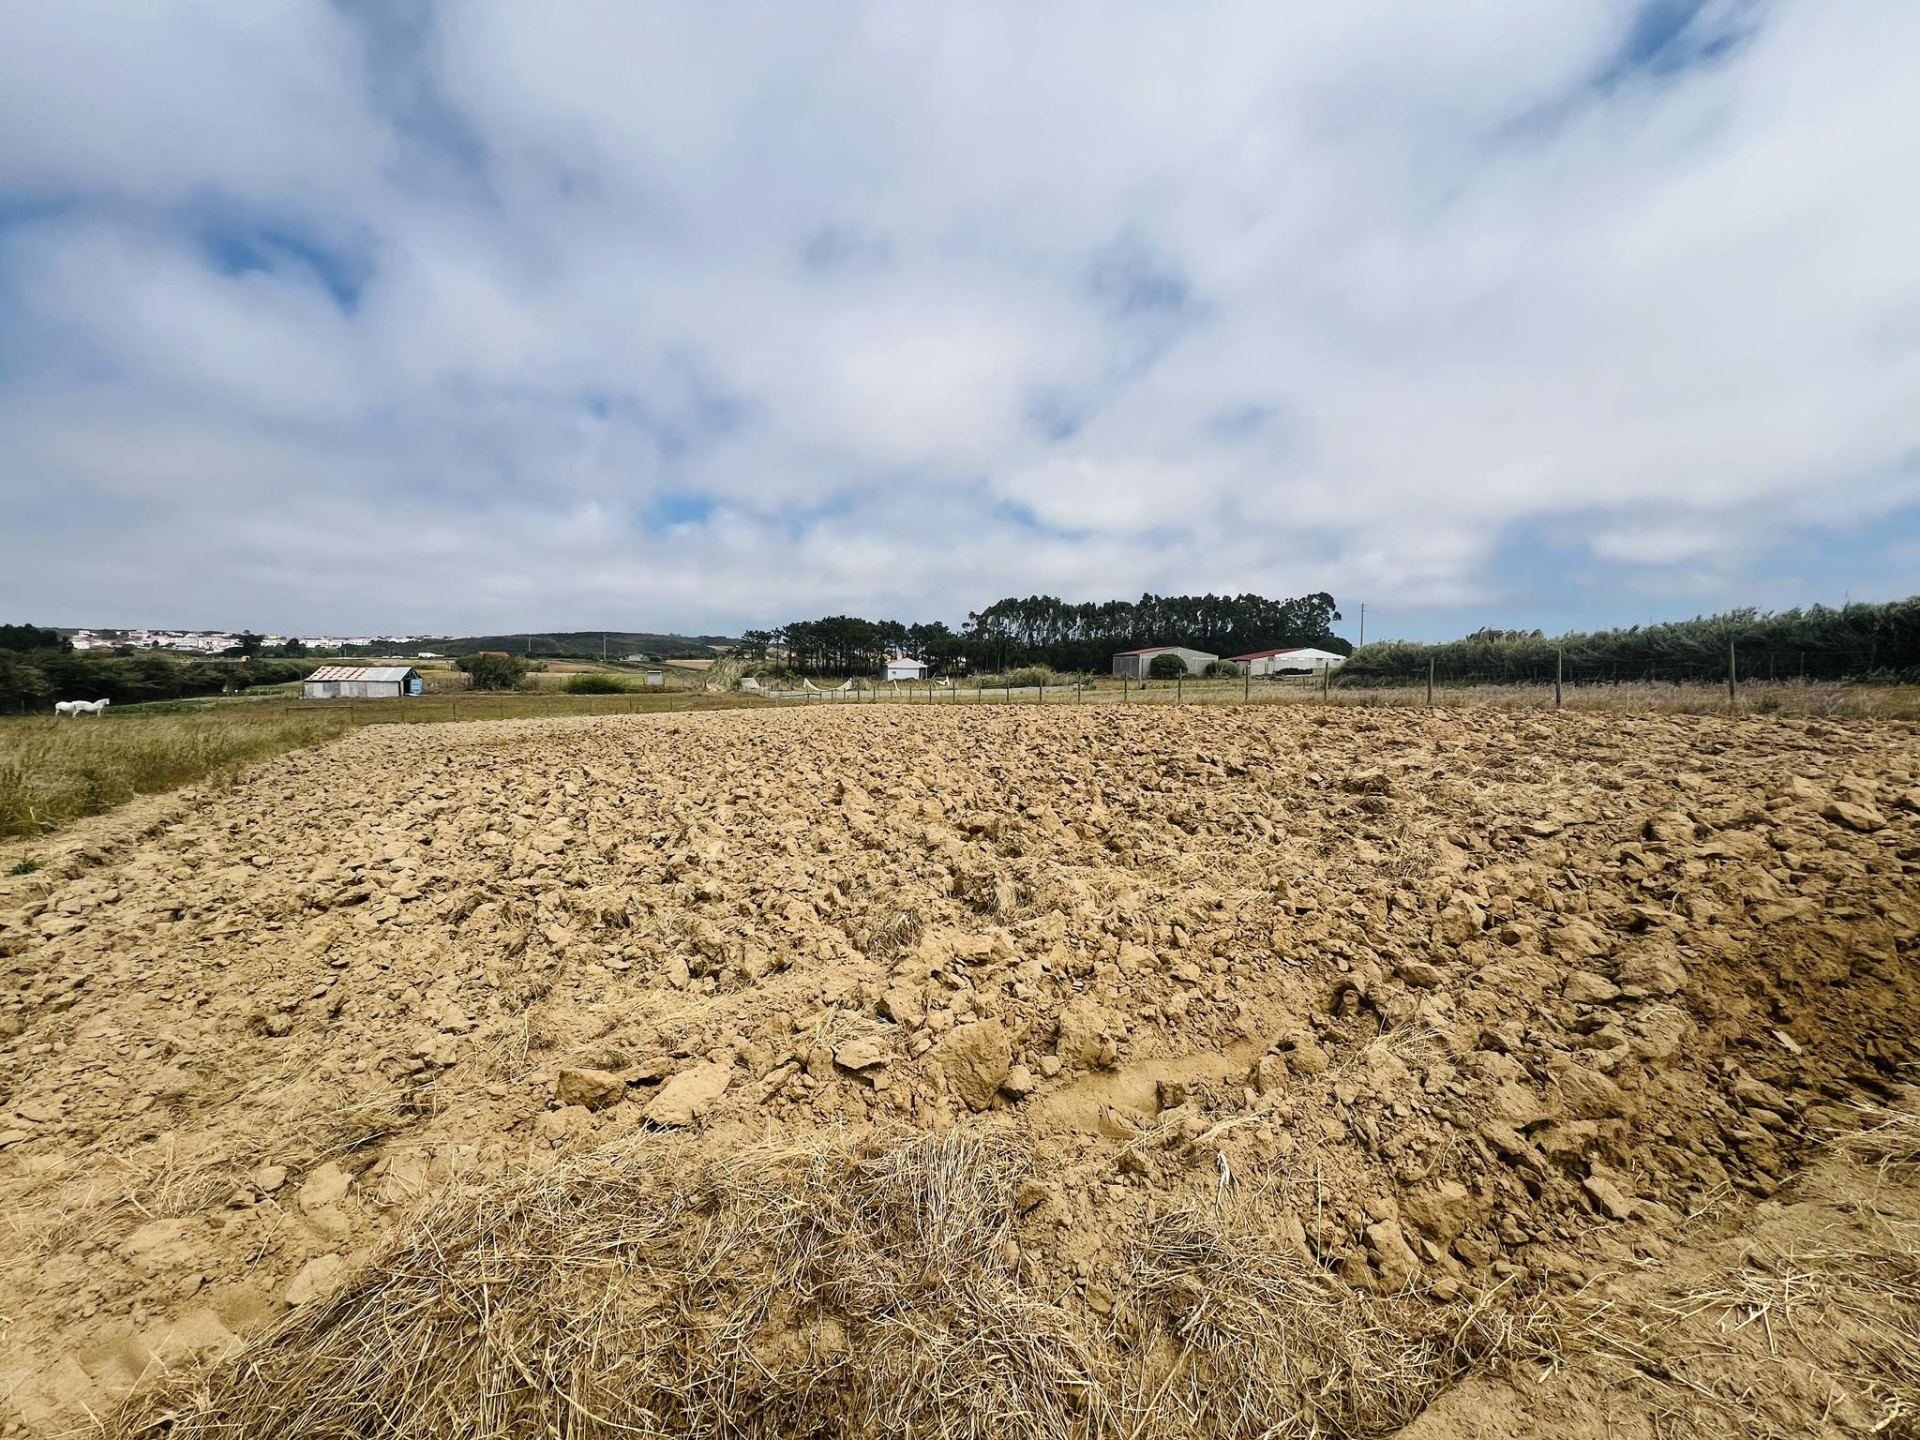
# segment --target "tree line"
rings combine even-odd
[[[1070,603],[1053,596],[1009,597],[970,614],[958,631],[941,621],[911,624],[843,615],[791,622],[776,629],[747,631],[733,653],[746,661],[764,661],[784,650],[786,667],[803,674],[850,674],[877,671],[891,653],[923,659],[936,674],[995,672],[1037,664],[1068,672],[1106,672],[1114,652],[1156,645],[1180,645],[1224,656],[1289,645],[1313,646],[1346,655],[1353,647],[1330,630],[1341,617],[1331,594],[1318,593],[1278,601],[1257,595],[1143,596],[1137,601]]]
[[[1920,680],[1920,596],[1882,604],[1851,603],[1838,608],[1818,605],[1774,613],[1748,608],[1683,621],[1547,636],[1542,632],[1486,629],[1450,642],[1431,644],[1403,641],[1375,642],[1354,652],[1339,672],[1342,682],[1424,682],[1430,662],[1440,680],[1497,683],[1548,683],[1558,668],[1569,683],[1720,680],[1725,678],[1731,650],[1739,677],[1750,679],[1844,680],[1849,679]]]

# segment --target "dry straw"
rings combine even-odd
[[[209,1373],[147,1391],[108,1425],[109,1435],[424,1440],[428,1437],[1009,1437],[1013,1440],[1281,1440],[1390,1434],[1473,1370],[1541,1374],[1572,1365],[1621,1365],[1651,1412],[1699,1433],[1734,1433],[1746,1373],[1785,1390],[1796,1365],[1892,1428],[1920,1418],[1920,1250],[1912,1223],[1890,1219],[1799,1253],[1745,1259],[1630,1308],[1601,1293],[1550,1301],[1499,1285],[1467,1304],[1349,1289],[1280,1241],[1267,1193],[1224,1184],[1212,1203],[1133,1220],[1111,1238],[1125,1259],[1099,1330],[1023,1268],[1015,1238],[1015,1198],[1033,1159],[1011,1126],[940,1135],[840,1136],[806,1148],[756,1147],[696,1164],[684,1139],[657,1135],[446,1199],[337,1294],[304,1308]],[[1888,1109],[1833,1147],[1843,1165],[1912,1163],[1913,1114]]]
[[[819,1150],[752,1149],[682,1177],[671,1142],[655,1141],[451,1200],[424,1217],[403,1244],[330,1299],[302,1310],[189,1392],[159,1392],[116,1424],[120,1434],[307,1437],[676,1436],[892,1435],[1045,1437],[1114,1434],[1087,1349],[1060,1309],[1035,1300],[1016,1283],[1010,1198],[1026,1161],[1004,1135],[951,1135],[883,1146],[846,1139]]]
[[[1071,1440],[1380,1434],[1405,1421],[1471,1364],[1514,1349],[1518,1332],[1506,1311],[1358,1294],[1277,1245],[1252,1201],[1159,1217],[1121,1237],[1131,1256],[1122,1302],[1095,1334],[1054,1297],[1024,1283],[1013,1237],[1014,1198],[1032,1157],[1007,1127],[975,1132],[837,1140],[807,1149],[760,1147],[691,1167],[677,1140],[654,1137],[446,1201],[420,1219],[405,1241],[328,1300],[308,1306],[201,1380],[148,1393],[113,1424],[115,1435],[333,1437],[548,1436],[917,1436]]]

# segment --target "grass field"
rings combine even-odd
[[[231,773],[244,765],[284,751],[320,743],[363,724],[420,723],[596,714],[666,713],[694,709],[738,708],[766,703],[749,696],[674,691],[599,697],[517,692],[431,695],[409,699],[309,702],[294,694],[253,694],[160,702],[112,709],[100,720],[31,716],[0,720],[0,837],[34,836],[133,799]]]

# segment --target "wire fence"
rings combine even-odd
[[[1058,683],[1017,685],[955,680],[760,691],[775,706],[1050,704],[1144,705],[1303,702],[1452,706],[1479,704],[1663,710],[1698,713],[1732,708],[1795,713],[1920,718],[1920,678],[1872,667],[1872,654],[1730,648],[1727,658],[1716,664],[1699,660],[1581,663],[1555,652],[1544,661],[1473,665],[1443,664],[1433,656],[1418,671],[1350,673],[1337,668],[1310,674],[1136,680],[1131,677],[1062,677]]]
[[[1723,653],[1670,658],[1596,659],[1565,651],[1532,652],[1523,657],[1462,661],[1435,658],[1387,667],[1376,665],[1342,672],[1340,682],[1349,686],[1423,684],[1430,668],[1438,684],[1526,685],[1559,683],[1564,686],[1648,684],[1693,685],[1725,683],[1731,675],[1736,681],[1874,684],[1920,683],[1920,673],[1883,665],[1876,648],[1853,651],[1745,646],[1734,643]]]

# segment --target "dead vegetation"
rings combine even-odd
[[[1859,1163],[1891,1169],[1908,1176],[1920,1163],[1920,1108],[1861,1103],[1853,1107],[1859,1117],[1859,1126],[1842,1128],[1833,1141],[1836,1146]]]
[[[235,704],[216,714],[117,716],[110,720],[67,720],[38,717],[0,720],[0,838],[38,836],[81,817],[102,813],[135,797],[205,781],[217,783],[248,763],[292,749],[314,745],[343,733],[348,725],[343,717],[287,712],[277,705]]]
[[[758,1146],[685,1172],[671,1144],[647,1140],[449,1200],[420,1218],[401,1243],[328,1300],[304,1309],[195,1383],[153,1388],[108,1428],[111,1435],[346,1437],[416,1440],[453,1434],[606,1436],[1006,1436],[1021,1439],[1381,1435],[1413,1416],[1452,1378],[1534,1342],[1502,1304],[1438,1306],[1415,1296],[1368,1297],[1277,1247],[1251,1211],[1195,1210],[1164,1216],[1131,1237],[1131,1281],[1110,1325],[1093,1331],[1023,1280],[1013,1221],[1033,1156],[1008,1126],[962,1135],[841,1138],[811,1149]]]
[[[330,1299],[302,1311],[191,1389],[155,1392],[111,1428],[123,1435],[351,1437],[724,1435],[1064,1436],[1118,1434],[1091,1352],[1063,1312],[1020,1287],[1010,1219],[1026,1157],[1004,1133],[877,1140],[847,1138],[817,1149],[754,1148],[684,1173],[670,1148],[645,1142],[447,1202],[418,1221],[403,1243]]]
[[[1920,1220],[1911,1191],[1894,1207],[1859,1206],[1843,1176],[1871,1156],[1844,1137],[1779,1231],[1702,1249],[1649,1272],[1558,1299],[1496,1291],[1462,1303],[1353,1290],[1277,1240],[1255,1196],[1153,1217],[1128,1236],[1129,1272],[1107,1324],[1093,1328],[1031,1284],[1015,1235],[1034,1157],[1011,1126],[962,1134],[850,1136],[802,1149],[765,1144],[686,1168],[673,1142],[656,1136],[443,1200],[345,1288],[296,1313],[210,1372],[152,1386],[105,1428],[110,1437],[262,1435],[397,1440],[444,1436],[1007,1436],[1022,1440],[1181,1440],[1389,1435],[1427,1412],[1410,1436],[1468,1436],[1434,1400],[1467,1376],[1483,1375],[1449,1401],[1498,1383],[1488,1414],[1546,1380],[1612,1367],[1613,1403],[1635,1407],[1656,1435],[1787,1434],[1816,1414],[1874,1434],[1907,1435],[1920,1412]],[[1586,1390],[1581,1433],[1611,1411]]]

